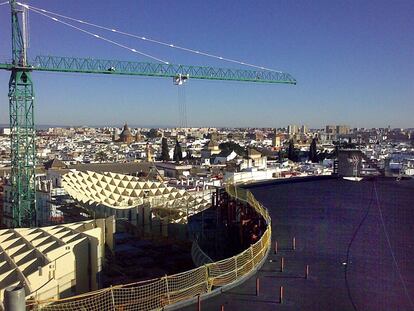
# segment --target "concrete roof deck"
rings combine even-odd
[[[339,179],[326,179],[307,181],[303,179],[298,182],[284,182],[252,188],[251,190],[258,200],[268,208],[272,218],[273,242],[277,239],[279,247],[278,253],[271,252],[266,263],[256,276],[228,292],[202,302],[202,310],[219,310],[222,304],[226,310],[370,310],[376,311],[413,310],[399,275],[399,269],[412,301],[414,298],[414,184],[414,180],[405,180],[398,182],[393,179],[376,179],[375,186],[378,194],[379,208],[377,202],[373,181],[352,182]],[[367,216],[351,244],[347,275],[348,285],[345,280],[345,265],[348,246],[366,212]],[[387,234],[398,265],[397,270],[382,224],[380,213],[382,213]],[[260,277],[260,296],[255,295],[255,278]],[[284,287],[284,304],[278,304],[280,286]],[[308,279],[304,278],[305,266],[310,264],[310,275]],[[280,257],[284,257],[285,271],[280,273]],[[296,251],[291,250],[293,236],[296,238]],[[194,305],[185,308],[182,310],[194,310]],[[351,299],[357,308],[352,307]]]

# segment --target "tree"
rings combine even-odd
[[[314,163],[317,163],[318,161],[317,149],[317,145],[316,143],[317,139],[315,138],[313,138],[310,146],[309,153],[309,160]]]
[[[161,154],[161,160],[164,161],[170,161],[169,150],[167,140],[167,138],[163,137],[161,147],[162,147]]]
[[[294,147],[294,143],[292,138],[289,142],[288,153],[288,159],[292,161],[296,162],[297,158],[296,153]]]
[[[176,162],[182,161],[182,159],[183,159],[181,146],[177,138],[176,143],[176,144],[174,148],[173,156],[173,160]]]
[[[108,160],[108,158],[107,153],[103,151],[100,151],[95,154],[95,160],[100,162],[104,162]]]
[[[224,142],[226,143],[222,143],[219,145],[219,149],[223,151],[235,151],[238,155],[243,156],[247,156],[247,149],[234,142]]]
[[[282,151],[282,150],[281,148],[278,152],[278,157],[279,163],[283,163],[284,159],[284,155]]]
[[[186,160],[192,160],[193,158],[192,153],[190,149],[187,149],[186,154]]]
[[[151,139],[157,138],[159,135],[158,130],[153,128],[147,133],[147,137]]]

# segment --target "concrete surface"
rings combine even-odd
[[[379,179],[375,181],[352,182],[343,180],[330,179],[281,183],[256,187],[250,189],[255,195],[269,210],[273,220],[273,241],[277,240],[279,247],[278,253],[271,252],[266,263],[257,274],[244,283],[228,292],[202,302],[202,310],[221,310],[222,304],[225,310],[366,310],[384,311],[414,310],[406,294],[414,301],[414,180],[405,180],[398,182],[393,179]],[[380,209],[382,213],[392,250],[398,265],[397,269],[381,222]],[[347,249],[353,236],[354,238],[350,248],[347,272],[348,286],[345,280],[345,263],[347,259]],[[280,286],[284,286],[284,300],[282,304],[278,303]],[[255,295],[256,277],[260,279],[260,296]],[[305,265],[310,265],[310,274],[308,279],[304,279]],[[280,273],[280,257],[284,257],[285,271]],[[293,237],[296,237],[296,251],[291,250]],[[198,310],[195,304],[181,310]],[[400,279],[399,270],[406,286],[406,291]],[[366,214],[367,216],[358,230],[359,225]],[[377,190],[379,205],[376,198],[375,189]]]

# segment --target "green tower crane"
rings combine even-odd
[[[31,75],[32,71],[41,71],[69,73],[82,73],[160,77],[172,77],[175,84],[180,84],[189,79],[253,82],[258,83],[273,83],[296,84],[296,80],[288,73],[265,70],[251,70],[220,68],[205,66],[181,65],[155,63],[68,57],[44,56],[37,56],[31,61],[27,60],[26,29],[24,21],[25,8],[20,9],[15,0],[10,0],[12,32],[12,63],[0,63],[0,69],[9,70],[11,74],[9,85],[9,98],[11,141],[11,175],[9,183],[11,187],[13,219],[14,227],[32,227],[36,225],[35,168],[36,163],[35,152],[34,94],[33,84]],[[19,14],[23,14],[23,19],[19,19]]]
[[[28,226],[32,226],[35,222],[35,138],[34,113],[34,93],[31,72],[27,65],[26,33],[22,32],[26,28],[21,26],[18,16],[20,13],[25,14],[23,11],[18,9],[14,0],[10,0],[11,12],[12,34],[12,63],[10,68],[11,74],[9,82],[9,104],[10,118],[11,140],[11,171],[10,184],[11,188],[13,221],[15,227]]]

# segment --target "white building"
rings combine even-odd
[[[11,132],[10,128],[4,128],[0,129],[0,134],[5,135],[10,135],[11,133]]]
[[[115,222],[113,217],[106,219],[99,219],[63,225],[37,228],[24,228],[0,230],[0,300],[3,300],[4,290],[10,286],[24,286],[26,298],[41,300],[63,298],[97,289],[101,287],[101,272],[104,264],[105,244],[112,250],[113,246],[113,235],[115,231]]]
[[[216,155],[214,158],[213,164],[223,164],[236,158],[239,155],[233,150],[231,151],[223,151]]]
[[[288,125],[287,131],[289,135],[294,135],[298,133],[298,127],[295,125]]]

